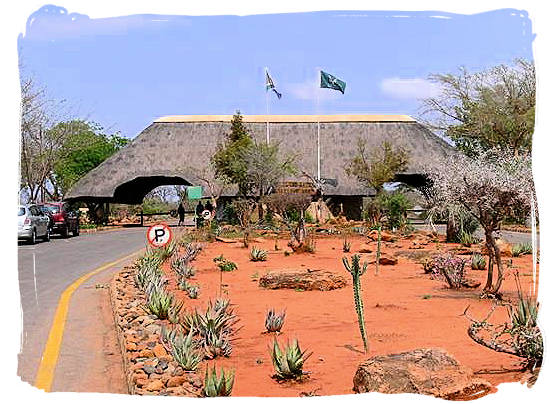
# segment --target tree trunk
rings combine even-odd
[[[459,237],[458,236],[459,229],[453,217],[449,216],[448,221],[447,219],[446,234],[446,241],[449,242],[454,242],[458,241]]]
[[[493,288],[492,293],[496,295],[499,295],[499,291],[503,281],[504,277],[501,255],[500,249],[496,243],[494,243],[494,248],[495,258],[497,266],[498,275],[496,283]]]
[[[492,230],[487,230],[486,228],[485,233],[486,245],[488,252],[489,260],[488,265],[487,276],[487,280],[483,290],[486,292],[491,291],[492,287],[493,278],[494,254],[494,239],[492,235]]]

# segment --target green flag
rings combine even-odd
[[[323,71],[321,71],[321,78],[320,87],[322,88],[326,88],[333,89],[339,91],[340,91],[343,95],[345,90],[346,84],[345,82],[330,74]]]

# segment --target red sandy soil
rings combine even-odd
[[[474,343],[466,333],[469,322],[462,314],[468,305],[471,316],[482,320],[492,305],[491,301],[479,299],[480,289],[449,290],[443,282],[432,279],[423,272],[422,265],[401,256],[396,266],[381,266],[379,275],[375,276],[375,265],[371,264],[362,279],[362,294],[365,307],[365,319],[371,350],[367,355],[361,352],[362,346],[353,299],[351,277],[342,264],[342,239],[337,237],[316,239],[317,251],[313,254],[292,254],[286,257],[282,251],[274,251],[274,240],[259,240],[256,245],[270,252],[267,262],[250,262],[248,249],[243,248],[241,243],[207,243],[204,250],[194,263],[197,273],[192,283],[200,286],[201,292],[198,300],[189,300],[184,293],[176,289],[174,277],[170,275],[170,287],[188,310],[192,307],[205,307],[208,300],[219,296],[220,284],[220,273],[212,259],[221,254],[238,264],[238,270],[223,273],[224,296],[229,298],[240,318],[241,329],[238,334],[231,357],[203,363],[236,369],[233,396],[297,396],[305,392],[314,392],[319,395],[352,394],[353,378],[358,365],[368,357],[426,347],[440,347],[445,349],[462,364],[469,367],[494,385],[505,382],[517,382],[522,376],[518,358],[491,350]],[[299,383],[278,383],[271,377],[274,372],[268,349],[275,336],[264,333],[265,312],[272,307],[278,310],[286,309],[287,316],[279,342],[286,344],[287,339],[298,338],[301,347],[314,353],[305,364],[304,370],[311,372],[309,380]],[[331,291],[266,290],[258,286],[258,278],[268,271],[301,268],[329,270],[345,276],[350,281],[345,288]],[[513,265],[518,268],[525,292],[529,291],[532,284],[532,255],[513,258]],[[516,295],[512,269],[508,269],[502,290],[506,299],[514,299]],[[393,254],[400,250],[409,251],[410,240],[402,240],[396,243],[384,243],[383,252]],[[493,325],[507,320],[506,308],[499,306],[491,318]],[[487,271],[469,271],[469,277],[484,283]],[[352,247],[350,255],[357,251],[364,238],[351,238]],[[434,250],[438,246],[431,242],[425,249]],[[440,248],[457,247],[451,244],[439,244]],[[362,254],[363,259],[372,259],[374,254]],[[285,242],[279,239],[278,246],[285,247]]]

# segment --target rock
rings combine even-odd
[[[259,280],[259,286],[269,289],[287,289],[316,290],[325,291],[342,288],[347,284],[345,278],[340,275],[328,271],[314,270],[306,269],[308,270],[294,270],[270,272],[263,275]]]
[[[157,358],[163,358],[168,356],[166,349],[160,344],[156,344],[152,351]]]
[[[151,391],[159,391],[163,389],[164,387],[164,385],[162,381],[158,379],[152,381],[143,387],[147,391],[153,392]]]
[[[225,243],[237,243],[238,241],[237,239],[221,238],[223,237],[216,236],[215,239],[217,241]]]
[[[169,379],[167,383],[167,387],[176,387],[182,385],[188,379],[184,376],[174,376]]]
[[[413,393],[429,395],[451,400],[458,400],[478,398],[490,392],[493,388],[490,383],[482,379],[475,377],[472,370],[459,364],[451,355],[441,348],[426,348],[393,354],[371,357],[359,366],[353,380],[353,390],[358,393],[370,392],[391,393]]]
[[[358,253],[371,253],[373,252],[372,248],[365,244],[363,244],[359,246]]]
[[[398,258],[394,256],[388,255],[382,255],[379,260],[380,265],[396,265],[398,262]]]
[[[396,237],[392,234],[388,232],[384,231],[381,231],[381,241],[388,242],[392,242],[396,240]],[[378,231],[376,230],[372,230],[365,236],[373,241],[377,241],[378,239]]]
[[[144,365],[143,368],[144,372],[148,374],[150,374],[155,373],[156,369],[156,367],[151,365]]]
[[[137,387],[142,387],[146,384],[149,383],[149,380],[145,377],[141,375],[141,377],[139,377],[135,378],[134,383]]]

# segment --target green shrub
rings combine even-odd
[[[205,372],[205,376],[203,386],[203,396],[208,397],[213,397],[230,396],[231,394],[234,382],[234,371],[229,372],[225,372],[223,368],[220,368],[220,373],[218,377],[215,366],[210,373],[208,367]]]
[[[217,265],[220,270],[221,271],[225,272],[232,271],[238,269],[238,268],[237,264],[227,259],[222,255],[219,256],[214,258],[213,260]]]
[[[266,261],[268,256],[268,252],[266,250],[260,249],[255,246],[253,246],[250,252],[250,260],[255,262],[260,261]]]
[[[406,195],[400,192],[396,192],[390,193],[384,192],[379,195],[383,209],[387,212],[388,220],[388,227],[391,229],[402,229],[407,225],[406,210],[411,208],[412,204]]]
[[[312,216],[310,212],[306,211],[304,217],[305,222],[309,224],[312,224],[316,222],[314,217]]]
[[[297,340],[287,343],[288,346],[281,348],[275,338],[270,352],[272,361],[275,371],[275,377],[282,380],[297,379],[301,378],[304,374],[303,370],[303,366],[306,360],[310,357],[312,353],[306,353],[306,351],[302,351]]]

